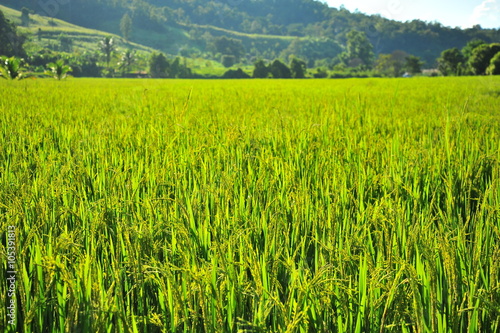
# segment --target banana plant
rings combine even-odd
[[[24,69],[23,65],[24,61],[23,59],[15,57],[11,57],[1,56],[0,59],[0,77],[11,80],[15,79],[19,80],[23,78],[23,74],[22,72]]]
[[[66,79],[68,72],[72,71],[71,67],[67,65],[65,65],[63,60],[61,59],[60,59],[55,62],[47,64],[48,70],[45,71],[45,74],[53,77],[58,80]]]

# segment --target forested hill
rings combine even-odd
[[[335,57],[340,51],[338,47],[346,44],[346,34],[353,30],[365,32],[373,46],[376,54],[389,53],[399,50],[421,57],[431,68],[442,51],[454,47],[461,48],[474,39],[481,39],[489,43],[500,41],[500,29],[483,29],[479,26],[463,30],[458,28],[446,27],[436,22],[429,23],[416,20],[404,23],[393,21],[377,16],[370,16],[359,13],[352,13],[345,9],[330,8],[322,2],[313,0],[227,0],[217,1],[195,0],[0,0],[0,4],[19,9],[23,7],[29,8],[33,13],[59,18],[81,26],[120,34],[120,21],[126,13],[132,18],[131,40],[175,54],[182,49],[189,55],[208,51],[209,39],[214,36],[226,35],[243,40],[247,56],[255,58],[273,58],[301,52],[300,56],[311,62]]]

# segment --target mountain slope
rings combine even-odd
[[[393,21],[377,16],[370,16],[341,9],[330,8],[321,2],[313,0],[253,0],[249,1],[235,0],[214,1],[194,0],[52,0],[56,5],[52,10],[40,5],[46,2],[34,0],[0,0],[0,4],[4,4],[19,9],[25,6],[36,12],[44,12],[85,27],[102,30],[116,34],[120,34],[120,20],[126,12],[133,18],[132,41],[153,47],[172,54],[195,54],[213,58],[217,57],[215,53],[210,54],[211,37],[224,35],[242,40],[249,59],[258,57],[269,58],[283,56],[293,39],[325,39],[332,43],[345,44],[347,33],[352,30],[364,31],[374,47],[376,53],[390,53],[399,50],[422,57],[430,67],[442,51],[454,47],[462,48],[468,42],[474,39],[481,39],[489,43],[500,41],[500,30],[475,28],[463,30],[456,28],[445,27],[438,23],[428,23],[417,20],[404,23]],[[322,57],[333,58],[337,54],[320,53]],[[309,62],[322,59],[311,55]]]
[[[72,24],[59,19],[37,15],[39,14],[30,15],[30,22],[29,26],[20,26],[21,22],[21,12],[2,5],[0,5],[0,9],[8,19],[18,25],[18,30],[22,33],[26,33],[37,37],[27,44],[28,48],[34,48],[53,43],[57,43],[61,35],[72,40],[72,48],[76,50],[80,49],[85,50],[94,49],[100,40],[108,36],[114,37],[115,42],[117,47],[124,48],[146,52],[151,52],[155,49],[140,44],[126,41],[119,36],[102,31],[83,27]]]

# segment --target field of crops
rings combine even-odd
[[[193,81],[173,80],[107,80],[93,79],[0,81],[0,247],[2,278],[0,282],[0,327],[8,332],[452,332],[500,332],[500,77],[470,78],[416,78],[412,79]],[[11,325],[8,306],[14,300],[15,325]],[[14,288],[7,278],[15,274]],[[13,261],[17,273],[9,273]]]

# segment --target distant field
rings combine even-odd
[[[5,277],[0,280],[0,326],[19,332],[500,332],[500,78],[496,77],[335,80],[132,80],[92,79],[0,81],[0,254],[15,254],[15,311],[17,327],[6,323],[10,284]],[[15,227],[14,251],[7,248],[8,231]],[[2,271],[12,270],[7,260],[2,260]]]

